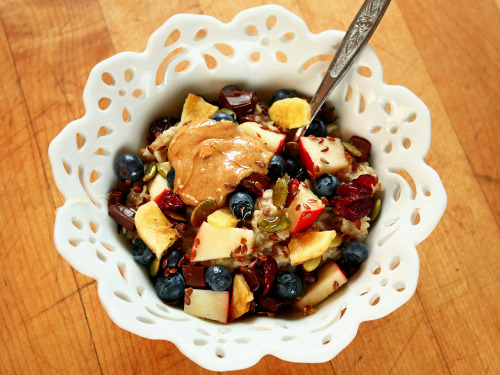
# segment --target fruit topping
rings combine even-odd
[[[266,148],[273,153],[278,154],[282,149],[286,139],[286,135],[271,129],[268,125],[262,125],[255,122],[248,121],[240,124],[237,128],[249,136],[263,143]]]
[[[324,231],[322,232],[311,232],[299,233],[293,236],[289,244],[290,256],[291,264],[294,265],[302,264],[312,259],[319,257],[327,251],[332,241],[336,236],[336,231]]]
[[[173,249],[169,251],[167,255],[162,262],[162,266],[163,270],[165,268],[176,268],[176,270],[179,266],[179,263],[184,256],[184,255],[181,251],[176,249]]]
[[[340,181],[334,176],[330,174],[325,174],[315,180],[312,187],[312,192],[321,198],[322,197],[329,199],[336,195],[337,189],[340,185]]]
[[[154,200],[160,208],[162,210],[175,210],[183,207],[183,203],[179,195],[169,190],[165,189],[161,194],[157,196]]]
[[[246,114],[250,114],[254,110],[258,100],[257,96],[255,91],[241,91],[236,89],[230,90],[221,90],[219,94],[219,101],[222,106],[230,109],[234,111],[238,117],[244,116]]]
[[[276,277],[275,288],[276,295],[281,298],[288,299],[292,299],[296,297],[301,294],[302,288],[302,280],[296,275],[290,272],[284,271],[286,272],[282,272]]]
[[[256,292],[259,288],[260,284],[259,279],[259,277],[256,272],[261,270],[257,268],[252,268],[245,266],[241,266],[240,265],[239,270],[245,279],[250,288],[251,292]]]
[[[294,91],[286,89],[281,89],[279,90],[278,90],[274,93],[270,102],[271,106],[274,102],[284,99],[289,98],[293,98],[297,97],[297,95]]]
[[[371,147],[371,143],[367,140],[364,138],[356,136],[352,136],[349,142],[349,143],[355,147],[361,152],[361,156],[357,159],[361,162],[367,161],[369,159],[370,155]]]
[[[282,207],[285,203],[288,196],[288,185],[286,181],[286,180],[280,178],[275,184],[273,188],[272,200],[274,205],[277,207]]]
[[[190,315],[217,321],[223,323],[227,323],[229,310],[230,294],[228,291],[217,291],[198,289],[189,288],[185,290],[184,307],[184,312]]]
[[[245,314],[250,310],[251,303],[254,299],[253,294],[243,275],[237,274],[234,278],[232,292],[232,296],[230,304],[229,313],[229,320],[233,320]]]
[[[202,266],[182,265],[182,272],[187,286],[202,288],[207,286],[205,279],[205,268]]]
[[[108,194],[108,207],[114,204],[118,203],[122,203],[123,196],[123,192],[117,189],[110,189],[110,190]]]
[[[230,114],[222,112],[218,112],[214,114],[211,119],[215,121],[234,121],[235,119]]]
[[[184,104],[182,113],[181,118],[181,123],[184,124],[189,121],[194,121],[206,118],[210,118],[218,111],[218,107],[206,102],[202,97],[189,93],[187,97]]]
[[[245,189],[251,193],[258,197],[262,196],[264,190],[266,190],[270,182],[270,178],[262,174],[254,172],[247,177],[240,181],[240,185]]]
[[[301,137],[299,141],[299,149],[302,162],[313,180],[326,173],[335,174],[348,167],[350,163],[345,154],[344,147],[340,139],[328,137],[326,138],[320,138],[313,136]]]
[[[134,258],[137,262],[141,264],[146,265],[150,264],[156,257],[155,255],[140,238],[137,238],[133,243],[131,248]]]
[[[266,217],[260,220],[257,225],[260,230],[267,233],[275,233],[280,232],[289,228],[292,222],[286,217],[282,216],[272,216],[270,217]]]
[[[167,116],[165,117],[159,118],[153,121],[150,125],[149,129],[148,142],[150,143],[154,141],[157,136],[173,126],[180,120]]]
[[[351,241],[344,243],[341,248],[342,250],[342,256],[346,261],[346,262],[352,266],[357,267],[366,259],[368,255],[368,251],[366,245],[359,241],[355,240],[351,240]]]
[[[269,109],[269,115],[276,125],[280,127],[283,130],[304,127],[308,125],[311,121],[311,109],[309,104],[306,100],[299,98],[287,98],[274,102]]]
[[[369,214],[372,206],[371,198],[373,193],[373,188],[377,182],[376,178],[370,175],[365,174],[360,176],[357,178],[342,185],[337,188],[337,196],[331,199],[331,203],[337,210],[339,214],[346,219],[352,221],[363,218]]]
[[[123,205],[119,203],[115,203],[108,207],[108,215],[120,225],[126,229],[130,231],[136,231],[135,222],[136,209],[132,207],[128,207]]]
[[[135,223],[138,235],[155,254],[156,254],[157,258],[161,258],[165,250],[171,246],[179,237],[178,231],[172,227],[172,225],[155,202],[151,201],[140,206],[137,210],[135,217]]]
[[[165,276],[161,276],[157,279],[155,287],[158,296],[167,302],[174,302],[183,298],[184,294],[184,290],[186,286],[185,280],[182,274],[178,272]]]
[[[167,172],[166,177],[166,179],[168,183],[172,190],[174,188],[175,178],[175,170],[173,167]]]
[[[252,216],[254,209],[254,201],[252,197],[248,193],[242,192],[236,192],[230,196],[229,203],[228,201],[230,212],[240,220],[244,220]]]
[[[201,226],[204,221],[206,221],[208,216],[213,213],[217,209],[217,205],[216,201],[212,199],[208,199],[199,203],[194,209],[191,215],[191,225],[195,227]]]
[[[236,227],[239,221],[230,211],[228,208],[223,208],[217,210],[208,216],[207,219],[208,223],[223,228],[227,228]]]
[[[327,135],[327,128],[325,124],[321,119],[315,118],[309,125],[307,130],[305,134],[306,137],[310,135],[312,135],[318,137],[326,137]]]
[[[145,172],[144,169],[144,165],[141,159],[134,155],[130,154],[123,154],[115,161],[114,166],[114,170],[116,175],[120,180],[129,184],[134,183],[138,181],[143,178]]]
[[[285,175],[286,171],[286,164],[285,160],[282,156],[278,155],[274,155],[270,161],[268,166],[268,170],[267,177],[269,177],[272,181],[276,181],[278,178],[282,178]]]
[[[288,217],[291,221],[290,234],[292,234],[304,231],[312,225],[321,213],[325,207],[323,203],[310,189],[306,187],[304,183],[300,183],[299,191],[288,208]]]
[[[262,265],[263,275],[262,274],[261,284],[263,288],[262,292],[262,296],[266,296],[268,294],[272,287],[276,274],[278,270],[278,266],[276,261],[272,256],[267,256],[265,260]]]
[[[232,277],[230,272],[225,266],[216,264],[207,268],[205,272],[205,280],[209,287],[214,291],[223,291],[228,290],[232,283]]]

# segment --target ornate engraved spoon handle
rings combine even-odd
[[[351,66],[359,53],[366,44],[375,30],[383,16],[391,0],[365,0],[353,21],[347,31],[319,87],[310,103],[312,116],[311,121],[316,116],[320,108]],[[296,140],[305,132],[306,128],[300,128],[296,135]]]

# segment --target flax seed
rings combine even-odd
[[[325,164],[330,164],[326,159],[322,158],[320,158],[320,161]]]
[[[330,136],[327,136],[326,139],[330,141],[334,141],[334,138]]]
[[[280,237],[279,239],[278,235],[274,234],[271,234],[269,237],[270,240],[273,241],[280,241]]]
[[[226,189],[231,190],[235,189],[236,187],[235,185],[229,182],[225,182],[224,185]]]
[[[234,251],[235,256],[236,255],[239,255],[241,251],[241,247],[237,247]]]
[[[156,132],[155,134],[155,138],[156,138],[161,135],[161,132]]]
[[[309,135],[308,138],[309,138],[313,141],[318,141],[317,137],[313,135]]]
[[[328,205],[329,203],[328,199],[325,197],[321,197],[321,201],[324,205]]]
[[[268,216],[270,215],[270,207],[265,207],[262,212],[263,215],[267,217]]]
[[[295,209],[296,211],[300,210],[301,206],[300,202],[299,205],[298,203]]]
[[[319,138],[318,143],[321,144],[324,142],[324,138]]]
[[[247,253],[248,249],[247,245],[245,243],[241,248],[241,254],[244,255]]]
[[[195,249],[191,251],[191,253],[190,260],[193,261],[196,257],[196,251]]]
[[[292,185],[291,190],[292,194],[293,194],[297,193],[298,189],[298,186],[296,185]]]
[[[170,268],[169,270],[171,275],[172,274],[173,274],[177,272],[177,269],[175,268]]]
[[[161,266],[163,267],[161,268],[166,268],[167,260],[168,259],[164,259],[162,262]]]
[[[320,170],[320,169],[318,165],[316,165],[314,166],[314,170],[317,174]],[[320,161],[322,159],[321,157]]]
[[[158,147],[157,150],[158,151],[162,151],[166,149],[166,146],[164,145],[162,145]]]
[[[147,146],[147,150],[152,154],[154,154],[154,151],[152,147],[151,146]]]
[[[240,243],[242,244],[246,244],[247,243],[247,239],[242,237]]]
[[[307,214],[303,215],[302,220],[308,219],[311,215],[311,213],[305,213]]]
[[[260,167],[263,168],[265,168],[265,163],[262,161],[256,161],[255,164]]]
[[[313,204],[317,202],[317,200],[315,199],[308,199],[307,202]]]
[[[310,179],[313,179],[314,175],[311,173],[313,172],[307,171],[308,175],[309,175]]]
[[[239,258],[238,256],[238,261],[242,263],[245,262],[245,257],[241,256]]]
[[[264,130],[269,130],[269,126],[265,125],[260,125],[260,128]]]
[[[308,204],[304,203],[303,202],[303,207],[308,210],[311,210],[311,208]]]
[[[267,256],[263,254],[259,254],[258,257],[261,261],[265,261],[267,260]]]
[[[278,252],[278,248],[277,244],[273,244],[272,249],[273,252],[277,254]]]
[[[263,187],[261,183],[260,182],[256,182],[255,185],[257,188],[257,189],[262,190]]]
[[[191,301],[190,300],[190,295],[186,293],[184,297],[184,304],[186,305],[190,305]]]
[[[340,287],[338,281],[336,281],[333,283],[333,287],[334,291],[337,291],[339,288]]]
[[[323,152],[327,152],[329,149],[329,147],[327,146],[325,146],[321,148],[320,151]]]
[[[258,133],[255,134],[260,138],[262,138],[260,134]]]
[[[232,252],[231,251],[230,256],[232,259],[236,259],[236,256],[234,252]]]
[[[282,254],[284,258],[288,258],[288,255],[287,251],[284,250],[283,249]]]

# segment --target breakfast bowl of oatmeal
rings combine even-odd
[[[415,246],[429,235],[444,212],[447,198],[438,175],[423,161],[430,144],[430,115],[424,104],[405,88],[385,85],[379,60],[368,45],[313,121],[308,103],[344,33],[337,30],[312,35],[303,21],[282,7],[271,5],[246,10],[226,24],[208,16],[176,14],[151,36],[144,53],[121,53],[94,66],[84,91],[85,116],[68,124],[50,145],[49,155],[55,181],[66,202],[57,212],[54,237],[57,250],[75,269],[97,280],[99,299],[111,319],[122,328],[143,337],[171,341],[188,357],[207,369],[218,371],[248,368],[268,354],[293,362],[324,362],[334,357],[353,339],[361,322],[385,316],[405,303],[415,291],[420,266]],[[297,141],[293,140],[296,130],[308,126],[308,131]]]

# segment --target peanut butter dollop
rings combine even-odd
[[[182,127],[173,138],[168,150],[168,160],[175,169],[175,181],[174,192],[179,194],[184,203],[194,206],[207,199],[214,199],[217,203],[217,207],[224,205],[227,195],[233,191],[242,179],[254,172],[265,174],[273,153],[268,151],[261,142],[242,133],[233,122],[227,121],[216,122],[212,120],[202,119],[188,124]]]

